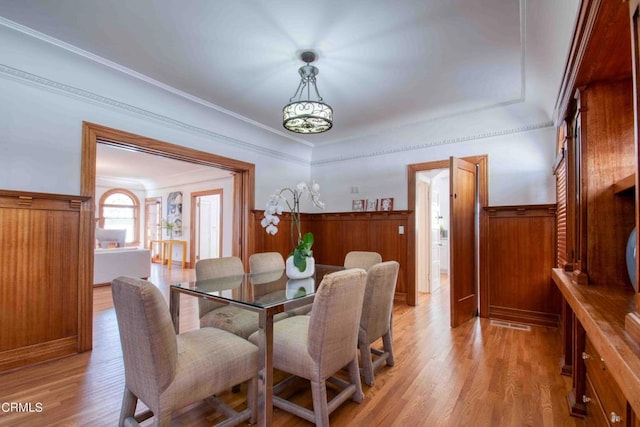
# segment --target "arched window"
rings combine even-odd
[[[106,229],[126,229],[126,244],[134,246],[139,244],[140,206],[138,199],[131,191],[121,188],[117,188],[105,192],[100,199],[99,206],[99,227]]]

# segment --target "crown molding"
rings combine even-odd
[[[0,77],[6,78],[36,87],[45,89],[118,111],[125,111],[151,121],[158,122],[166,126],[209,138],[233,147],[242,149],[277,159],[305,165],[317,165],[385,155],[422,149],[434,146],[479,140],[499,136],[523,132],[552,126],[553,122],[549,121],[520,127],[452,138],[439,140],[416,145],[399,147],[347,156],[339,156],[311,161],[279,151],[263,147],[244,141],[226,136],[131,105],[84,90],[2,64],[0,64]]]
[[[70,44],[20,24],[0,16],[0,25],[7,27],[80,56],[115,70],[130,76],[178,96],[228,115],[252,125],[307,146],[314,146],[311,143],[253,120],[193,95],[170,86],[148,76]]]
[[[260,146],[252,143],[233,138],[156,113],[110,98],[82,89],[59,82],[21,70],[0,63],[0,76],[33,86],[64,94],[75,98],[119,111],[125,111],[147,119],[174,128],[209,138],[228,145],[271,157],[296,163],[308,165],[309,161],[303,158]]]
[[[484,139],[524,132],[545,128],[553,126],[553,121],[547,121],[539,123],[527,125],[514,128],[498,130],[471,135],[467,135],[459,137],[437,140],[415,145],[391,148],[367,153],[361,153],[345,156],[337,156],[324,159],[312,160],[311,165],[316,165],[346,161],[387,155],[411,151],[424,149],[436,146],[465,142],[480,141]]]

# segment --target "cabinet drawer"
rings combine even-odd
[[[586,385],[585,383],[586,393],[582,400],[586,405],[587,414],[585,418],[585,424],[591,427],[609,427],[608,418],[595,391],[588,372],[587,372],[586,377]]]
[[[622,392],[606,367],[606,362],[600,356],[587,336],[585,344],[585,351],[583,356],[588,377],[599,400],[610,424],[614,426],[627,426],[626,413],[627,402]]]

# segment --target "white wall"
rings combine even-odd
[[[414,209],[407,205],[408,184],[407,165],[417,163],[441,160],[445,160],[452,156],[460,157],[487,154],[489,166],[489,205],[503,205],[555,203],[554,179],[551,170],[555,154],[555,129],[550,126],[538,129],[479,139],[471,141],[413,148],[380,154],[369,151],[370,156],[345,156],[345,160],[326,163],[313,161],[312,177],[320,183],[325,190],[323,196],[328,200],[327,211],[332,212],[350,210],[352,199],[393,197],[395,210]],[[349,190],[354,186],[359,187],[359,195],[352,195]]]
[[[185,99],[55,46],[0,25],[0,38],[3,47],[0,62],[0,98],[6,102],[0,102],[0,188],[6,189],[67,194],[78,194],[80,190],[81,138],[82,121],[87,121],[180,145],[256,164],[257,199],[266,200],[265,192],[301,179],[308,179],[311,149],[202,105]]]
[[[234,213],[233,210],[233,177],[217,179],[206,179],[203,176],[202,179],[173,186],[150,190],[147,197],[162,197],[162,206],[161,210],[163,219],[167,217],[167,201],[170,192],[181,191],[183,199],[182,212],[182,236],[177,240],[183,240],[187,241],[187,260],[190,260],[190,236],[192,224],[191,223],[191,193],[196,192],[218,189],[222,189],[223,193],[222,202],[222,232],[223,236],[222,249],[222,256],[232,256],[232,238]],[[181,260],[181,249],[175,249],[171,259],[177,260]],[[166,230],[163,230],[163,235],[166,235]]]
[[[480,154],[489,155],[489,201],[490,205],[553,203],[555,199],[551,172],[555,143],[555,133],[548,115],[524,102],[477,111],[369,135],[343,144],[309,148],[186,99],[60,48],[0,25],[0,41],[11,49],[3,49],[0,61],[0,98],[10,102],[0,102],[0,188],[26,191],[77,194],[80,188],[81,140],[82,121],[87,121],[256,164],[256,208],[262,209],[268,197],[274,190],[313,178],[321,184],[322,199],[327,205],[326,211],[349,211],[354,198],[394,197],[394,209],[407,209],[407,164]],[[358,186],[361,192],[355,197],[350,192],[351,186]],[[304,204],[302,210],[313,212],[314,208]]]

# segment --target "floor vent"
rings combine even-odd
[[[531,327],[528,325],[497,320],[491,320],[490,324],[493,326],[503,327],[525,331],[531,331]]]

